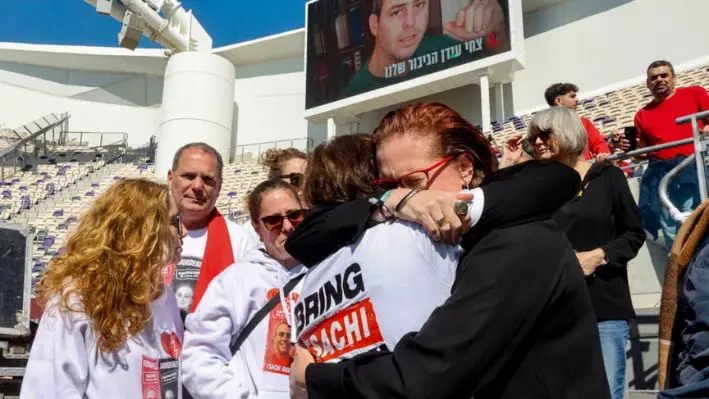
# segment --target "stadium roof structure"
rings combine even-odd
[[[35,44],[0,42],[0,61],[15,62],[29,65],[76,70],[128,73],[162,76],[166,65],[167,57],[163,49],[142,49],[130,50],[118,47],[102,47]],[[213,49],[211,52],[227,59],[237,66],[293,57],[302,57],[304,53],[304,40],[305,30],[302,28],[266,37]]]

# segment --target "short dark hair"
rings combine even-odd
[[[672,76],[675,76],[675,71],[673,66],[669,61],[663,60],[659,60],[652,62],[648,67],[645,73],[649,73],[649,70],[652,69],[664,66],[670,67],[669,68],[672,74]]]
[[[257,185],[246,198],[247,206],[251,220],[255,222],[260,219],[260,208],[262,201],[264,195],[271,191],[279,189],[287,191],[292,197],[297,202],[302,206],[300,199],[296,190],[291,184],[279,178],[264,181]]]
[[[567,93],[574,92],[578,92],[578,87],[571,83],[555,83],[550,86],[545,90],[544,95],[546,101],[549,106],[554,106],[554,103],[557,97],[566,95]]]
[[[303,191],[304,196],[309,205],[313,206],[348,202],[373,195],[377,192],[377,188],[373,183],[377,177],[372,139],[368,134],[359,133],[350,135],[337,136],[329,142],[319,145],[313,152],[306,168]]]
[[[183,152],[191,148],[198,148],[204,152],[209,154],[215,158],[217,162],[218,171],[217,172],[217,176],[220,182],[222,178],[223,160],[218,151],[211,146],[205,143],[201,142],[195,142],[184,145],[178,149],[174,156],[172,164],[172,171],[174,172],[177,168],[181,157]]]
[[[371,13],[380,16],[381,11],[382,7],[382,0],[372,0],[372,9]]]

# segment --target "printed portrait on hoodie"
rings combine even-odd
[[[293,353],[294,349],[291,343],[291,328],[289,324],[284,309],[280,303],[269,313],[269,323],[264,361],[264,371],[273,373],[284,374],[289,374],[291,364],[293,360]],[[278,289],[271,289],[267,294],[268,300],[278,294]]]

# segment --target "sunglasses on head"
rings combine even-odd
[[[282,179],[287,179],[290,183],[292,185],[296,187],[299,187],[302,181],[303,174],[301,173],[291,173],[287,175],[284,175],[278,176]]]
[[[290,211],[285,214],[278,214],[266,216],[261,218],[261,220],[266,228],[267,229],[272,232],[280,232],[283,227],[284,220],[287,219],[294,228],[298,226],[303,220],[305,216],[305,209],[298,209]]]
[[[170,225],[176,228],[179,235],[182,235],[182,227],[181,218],[179,214],[179,213],[171,217],[170,221]]]

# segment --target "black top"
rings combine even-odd
[[[580,186],[580,178],[577,172],[562,163],[539,161],[530,161],[500,170],[496,180],[482,187],[485,195],[485,201],[481,218],[474,228],[466,235],[467,240],[484,233],[493,227],[503,227],[507,224],[546,219],[577,193]],[[375,208],[367,197],[347,203],[316,207],[310,210],[303,221],[287,239],[286,250],[295,258],[307,266],[318,264],[334,252],[357,241],[366,228],[370,215]]]
[[[579,178],[569,179],[571,169],[559,164],[532,161],[505,170],[501,179],[488,185],[483,219],[464,239],[465,253],[460,261],[451,295],[445,303],[434,311],[419,332],[406,335],[391,352],[370,352],[336,364],[312,364],[305,370],[309,398],[382,398],[387,397],[432,398],[553,398],[605,399],[610,397],[602,360],[596,321],[577,259],[567,240],[549,218],[578,191]],[[346,231],[358,233],[356,225],[364,226],[364,222],[351,223],[352,214],[340,213],[334,237],[327,222],[337,210],[320,210],[312,215],[326,221],[303,223],[296,230],[301,239],[288,242],[287,249],[295,258],[309,250],[311,259],[324,255],[327,237],[344,240]],[[319,229],[320,233],[298,231],[301,227]],[[555,209],[547,203],[559,201]],[[309,243],[302,237],[311,237],[314,241]]]
[[[553,218],[559,227],[564,231],[571,242],[573,249],[578,252],[589,251],[600,247],[606,252],[609,261],[607,265],[600,266],[586,280],[596,315],[599,320],[621,320],[635,317],[628,284],[627,263],[636,256],[646,237],[642,224],[641,215],[629,189],[626,179],[621,170],[614,166],[603,164],[594,164],[587,173],[582,183],[583,189],[581,193],[560,209]]]

